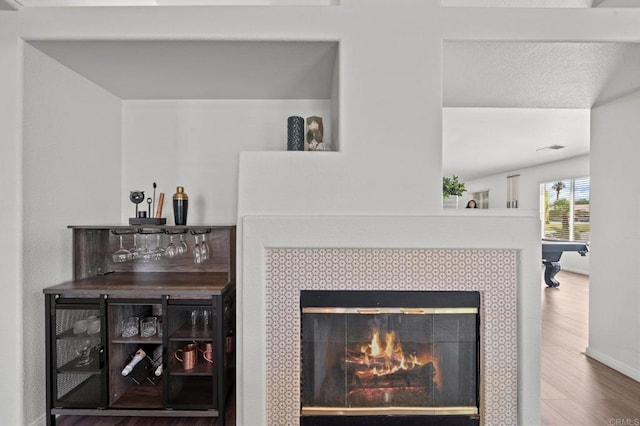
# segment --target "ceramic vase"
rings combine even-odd
[[[292,116],[288,117],[287,130],[287,150],[296,151],[304,151],[304,136],[305,122],[303,118],[298,116]]]

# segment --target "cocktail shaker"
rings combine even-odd
[[[178,186],[176,192],[173,196],[173,205],[175,225],[187,225],[188,201],[188,195],[184,192],[184,188],[182,186]]]

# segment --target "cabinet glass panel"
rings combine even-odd
[[[169,305],[167,309],[167,376],[168,383],[167,390],[167,406],[174,408],[189,406],[195,408],[217,408],[217,398],[215,380],[216,364],[214,343],[218,317],[211,301],[204,301],[200,303],[195,303],[176,305]]]
[[[109,330],[109,406],[113,408],[163,408],[162,394],[163,368],[162,319],[162,305],[160,300],[110,300],[108,306]]]
[[[74,305],[68,306],[57,304],[55,310],[54,355],[56,368],[54,372],[55,383],[54,407],[69,407],[102,406],[104,399],[104,349],[102,338],[103,319],[98,305]]]

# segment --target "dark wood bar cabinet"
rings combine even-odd
[[[46,322],[46,395],[47,425],[55,425],[58,416],[80,415],[86,416],[211,417],[217,417],[217,425],[225,425],[225,403],[231,391],[235,374],[235,226],[146,226],[73,226],[73,279],[44,289]],[[158,254],[172,245],[182,244],[182,251]],[[130,253],[120,258],[113,255],[123,246]]]

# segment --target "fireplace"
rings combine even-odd
[[[524,362],[518,362],[518,319],[519,257],[535,257],[540,249],[538,240],[523,255],[512,249],[406,249],[278,248],[259,246],[259,252],[265,256],[264,285],[245,289],[244,304],[254,299],[262,302],[245,305],[244,320],[255,332],[243,337],[245,360],[243,364],[243,402],[243,424],[292,425],[301,423],[301,389],[302,383],[301,346],[302,314],[300,304],[300,292],[309,290],[375,292],[471,291],[480,293],[480,347],[479,414],[482,424],[540,424],[536,416],[524,416],[525,421],[519,419],[518,402],[526,401],[536,408],[540,398],[530,398],[528,393],[520,394],[519,380],[524,380],[526,391],[539,384],[539,376],[524,374],[540,363],[526,356],[538,354],[539,343],[523,352]],[[524,268],[523,280],[534,288],[533,276],[540,271],[537,263]],[[398,416],[376,416],[380,418],[363,424],[391,426]],[[417,416],[426,424],[449,424],[448,420],[430,421],[431,416]],[[539,310],[527,311],[528,305],[523,303],[521,310],[535,317]],[[509,237],[521,229],[514,226]],[[253,277],[251,281],[262,282],[259,277]],[[348,424],[356,425],[356,417]],[[530,300],[537,293],[527,294]],[[262,309],[264,315],[255,315]],[[305,426],[309,417],[305,415]]]
[[[300,296],[301,320],[301,400],[300,425],[373,424],[429,424],[479,425],[479,320],[480,296],[478,292],[464,291],[340,291],[302,290]]]
[[[240,252],[244,255],[238,283],[239,299],[238,378],[238,424],[257,425],[295,425],[301,422],[301,327],[300,291],[307,290],[343,291],[474,291],[480,292],[480,347],[479,416],[483,425],[540,424],[540,298],[539,234],[540,224],[536,212],[518,210],[518,212],[489,212],[485,215],[439,214],[423,216],[244,216]],[[377,421],[369,423],[389,426],[391,422]]]

